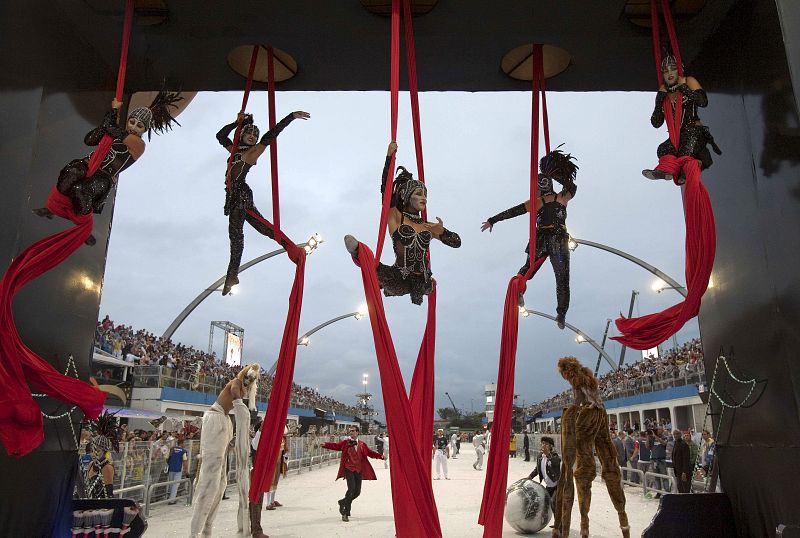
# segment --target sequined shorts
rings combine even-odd
[[[377,275],[380,286],[383,290],[385,296],[397,296],[410,295],[412,303],[418,305],[422,304],[423,296],[430,294],[432,287],[432,281],[421,274],[411,274],[404,278],[399,268],[395,266],[388,266],[380,263],[377,268]]]

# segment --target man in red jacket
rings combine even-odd
[[[324,448],[341,452],[341,458],[340,465],[336,479],[345,478],[348,488],[344,498],[338,501],[339,511],[342,516],[342,521],[348,522],[352,501],[360,495],[362,480],[376,480],[376,476],[368,458],[383,459],[382,455],[373,451],[362,441],[357,440],[361,430],[356,426],[350,426],[348,430],[349,438],[337,443],[324,443],[320,446]]]

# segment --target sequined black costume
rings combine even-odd
[[[126,130],[117,125],[117,110],[112,110],[106,114],[101,126],[90,131],[84,138],[84,143],[88,146],[97,146],[105,134],[111,135],[114,139],[110,150],[100,167],[91,178],[86,177],[91,154],[81,159],[75,159],[62,169],[59,175],[57,186],[58,191],[71,199],[76,213],[84,215],[91,212],[100,213],[111,189],[116,183],[119,173],[126,169],[136,161],[123,141],[128,134]]]
[[[681,92],[682,105],[680,129],[680,140],[678,149],[676,150],[669,138],[658,146],[657,153],[658,158],[669,154],[677,156],[693,156],[701,162],[701,170],[710,167],[713,161],[706,145],[710,144],[719,155],[719,149],[715,143],[708,127],[702,125],[698,113],[698,107],[706,107],[708,103],[707,93],[702,89],[692,90],[685,84],[680,84],[669,88],[670,92],[677,91]],[[656,128],[661,127],[665,120],[663,106],[666,99],[674,109],[674,105],[668,99],[668,91],[659,91],[656,96],[655,107],[651,117],[651,124]]]
[[[432,290],[431,272],[428,265],[428,252],[433,235],[429,230],[418,231],[412,226],[405,223],[406,220],[418,224],[425,223],[418,214],[411,213],[408,204],[412,192],[418,188],[425,188],[424,184],[414,179],[404,168],[400,167],[400,172],[394,184],[391,206],[397,208],[401,214],[400,224],[391,237],[396,259],[394,264],[390,266],[380,263],[377,268],[377,277],[385,296],[395,296],[410,295],[413,304],[420,305],[424,295],[428,295]],[[460,247],[461,241],[459,235],[444,228],[440,238],[445,245],[456,248]],[[384,192],[391,157],[387,156],[382,176],[381,193]]]
[[[255,216],[262,216],[254,204],[252,190],[246,182],[246,176],[253,165],[246,163],[243,159],[243,154],[253,146],[240,143],[232,156],[230,171],[230,189],[226,188],[226,196],[224,210],[224,214],[229,217],[230,258],[227,274],[226,289],[238,282],[238,272],[244,246],[244,235],[243,228],[244,222],[249,223],[257,232],[274,239],[274,231]],[[294,118],[293,114],[289,114],[260,138],[259,144],[268,146]],[[220,144],[228,150],[233,146],[233,141],[229,137],[230,133],[237,127],[237,121],[225,126],[217,133],[216,137]],[[252,118],[248,116],[245,127],[255,132],[257,137],[258,130],[252,124]]]
[[[578,167],[572,161],[573,157],[556,149],[540,160],[540,169],[544,172],[538,175],[539,201],[543,204],[536,212],[536,248],[535,259],[538,260],[544,256],[548,256],[552,265],[556,281],[557,305],[557,319],[561,328],[569,307],[570,295],[569,275],[570,253],[568,246],[569,237],[566,226],[567,210],[566,205],[556,200],[560,197],[567,196],[571,199],[576,195],[577,189],[575,178]],[[500,221],[526,214],[528,210],[523,202],[486,220],[492,226]],[[529,244],[524,251],[528,254],[525,264],[520,268],[518,274],[525,275],[530,267]],[[563,185],[562,191],[556,195],[553,189],[553,179]],[[538,268],[533,271],[530,278],[537,273]]]
[[[113,498],[113,484],[104,484],[102,469],[107,465],[112,465],[112,462],[104,457],[101,461],[92,461],[87,470],[85,481],[85,498],[90,499],[100,499]]]

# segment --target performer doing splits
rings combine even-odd
[[[559,373],[572,385],[573,403],[563,412],[561,433],[563,456],[561,467],[561,478],[558,482],[555,505],[553,538],[569,536],[569,532],[575,485],[577,487],[579,508],[581,517],[581,537],[589,537],[589,510],[591,502],[591,484],[596,475],[595,453],[601,464],[601,473],[613,505],[617,512],[623,537],[630,538],[630,528],[625,508],[626,501],[621,481],[621,473],[617,459],[617,454],[610,437],[608,417],[599,393],[597,380],[589,369],[585,367],[574,357],[563,357],[558,362]],[[573,472],[575,481],[573,485]]]
[[[223,127],[216,135],[218,142],[230,153],[234,143],[228,136],[237,126],[238,122],[242,121],[239,143],[233,154],[230,169],[230,188],[226,187],[226,197],[224,212],[229,218],[230,259],[222,294],[228,295],[232,287],[238,283],[238,272],[244,245],[244,221],[248,222],[257,232],[274,239],[273,229],[262,222],[263,218],[254,204],[253,192],[246,182],[246,176],[270,143],[277,138],[284,128],[295,119],[310,119],[308,112],[297,111],[288,115],[259,139],[259,128],[253,124],[252,115],[240,113],[236,121]]]
[[[161,91],[149,107],[140,107],[131,111],[124,127],[118,126],[118,114],[123,102],[112,100],[112,108],[105,116],[101,125],[85,134],[84,143],[88,146],[98,146],[106,133],[114,139],[111,147],[100,167],[91,177],[86,177],[91,155],[73,160],[61,170],[56,186],[58,192],[70,198],[75,212],[84,216],[91,212],[100,213],[111,189],[117,182],[119,173],[126,169],[142,156],[145,150],[145,143],[142,139],[143,134],[147,131],[149,140],[152,130],[160,134],[171,129],[172,123],[176,122],[170,113],[170,108],[176,108],[175,103],[183,99],[176,93]],[[55,215],[46,207],[32,210],[36,215],[51,219]],[[95,242],[94,237],[90,235],[86,243],[92,246]]]
[[[568,202],[575,197],[577,188],[575,181],[578,168],[571,155],[555,149],[540,159],[540,172],[538,176],[538,184],[539,198],[535,201],[536,215],[536,250],[535,257],[537,261],[544,256],[549,256],[555,274],[557,298],[557,323],[559,328],[563,329],[570,298],[569,271],[570,252],[568,246],[569,237],[566,226],[567,208]],[[494,225],[498,222],[526,214],[530,211],[530,199],[487,219],[481,226],[481,231],[492,230]],[[525,250],[528,255],[525,264],[518,270],[520,275],[526,274],[531,263],[528,245]],[[563,188],[558,194],[554,190],[553,181],[558,182]],[[525,305],[520,294],[520,306]],[[531,276],[536,274],[538,267]]]
[[[233,408],[236,422],[237,438],[235,448],[237,467],[237,484],[239,492],[238,527],[240,536],[250,535],[250,516],[248,502],[249,478],[248,460],[250,441],[249,435],[250,423],[250,410],[255,411],[255,401],[260,367],[255,363],[241,370],[237,376],[227,384],[215,402],[203,415],[202,424],[200,452],[202,463],[200,469],[193,501],[193,511],[190,534],[190,538],[210,537],[216,513],[227,484],[226,469],[226,456],[228,446],[233,436],[232,427],[228,415]],[[250,405],[249,410],[242,400],[246,395]]]
[[[350,426],[348,430],[349,438],[337,443],[330,442],[322,443],[322,447],[330,450],[341,451],[340,465],[336,479],[345,478],[347,485],[347,491],[344,498],[338,501],[339,509],[343,521],[348,522],[351,511],[352,501],[360,495],[362,480],[376,480],[376,476],[368,458],[383,459],[382,455],[372,451],[363,441],[357,440],[361,430],[356,426]]]
[[[427,189],[424,183],[413,178],[413,175],[401,166],[394,181],[387,227],[390,233],[396,257],[394,265],[390,266],[379,264],[377,268],[377,277],[385,296],[400,296],[410,294],[412,303],[420,305],[423,297],[432,291],[434,282],[428,263],[428,251],[432,237],[455,249],[461,246],[461,240],[458,234],[444,228],[442,219],[438,218],[436,224],[425,222],[420,215],[427,205]],[[393,140],[389,145],[382,177],[381,191],[382,195],[386,184],[391,157],[397,151],[397,145]],[[346,235],[344,239],[346,248],[353,257],[357,258],[358,250],[358,241],[351,235]]]
[[[680,99],[680,133],[679,146],[677,150],[669,139],[658,146],[657,153],[659,159],[665,155],[682,156],[692,156],[700,161],[701,170],[710,167],[713,161],[707,147],[709,143],[717,154],[721,156],[721,151],[714,141],[709,128],[703,125],[698,115],[698,107],[706,107],[708,103],[708,96],[694,77],[679,77],[676,58],[672,54],[666,53],[662,61],[661,68],[665,84],[661,85],[656,96],[655,107],[651,117],[651,124],[656,128],[662,127],[665,120],[664,105],[671,107],[673,114],[676,110],[677,100]],[[653,180],[663,179],[672,180],[679,185],[685,183],[685,177],[673,178],[673,174],[657,169],[646,169],[641,172],[647,178]]]

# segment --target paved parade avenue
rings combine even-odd
[[[271,511],[263,511],[262,522],[264,532],[273,538],[318,537],[336,537],[359,538],[365,537],[388,538],[394,536],[394,530],[389,477],[389,472],[378,459],[372,461],[378,481],[364,481],[361,494],[353,503],[350,522],[342,522],[336,501],[344,496],[346,485],[342,480],[334,482],[338,466],[336,460],[329,465],[299,474],[295,470],[279,483],[276,498],[283,506]],[[433,487],[444,537],[482,537],[482,527],[477,524],[485,471],[473,470],[474,452],[471,445],[463,446],[458,458],[449,460],[449,480],[434,480]],[[179,502],[176,506],[159,505],[152,508],[146,537],[188,537],[192,508]],[[616,516],[603,484],[598,477],[592,486],[591,537],[621,537]],[[641,490],[626,486],[627,508],[631,526],[631,536],[639,536],[657,511],[658,501],[643,498]],[[232,538],[236,536],[237,493],[233,485],[226,490],[231,499],[222,501],[215,523],[214,538]],[[518,457],[509,460],[509,483],[527,475],[535,464]],[[572,515],[572,536],[578,536],[579,516],[576,500]],[[505,522],[503,536],[521,536]],[[550,527],[539,532],[536,536],[550,536]]]

